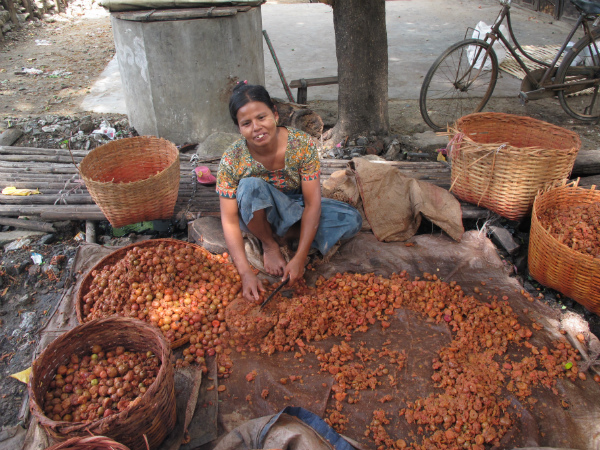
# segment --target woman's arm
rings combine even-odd
[[[288,274],[290,277],[290,284],[292,284],[304,274],[305,261],[317,231],[319,224],[321,212],[321,189],[319,175],[315,179],[308,181],[302,181],[302,192],[304,200],[304,209],[301,220],[301,225],[299,243],[297,251],[295,255],[286,266],[284,270],[284,279]]]
[[[220,206],[222,226],[228,250],[241,278],[244,297],[250,301],[258,301],[260,296],[260,292],[265,290],[254,273],[246,257],[243,239],[239,224],[237,200],[230,198],[220,197]]]

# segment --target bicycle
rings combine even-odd
[[[493,44],[497,41],[501,42],[525,73],[519,96],[522,103],[547,97],[557,96],[564,111],[575,119],[588,122],[598,121],[600,114],[600,51],[600,27],[596,27],[600,19],[600,4],[587,0],[570,0],[581,14],[551,63],[539,60],[525,52],[514,35],[510,15],[511,0],[499,0],[502,8],[490,30],[483,39],[467,38],[453,45],[440,55],[428,71],[421,88],[419,103],[421,114],[426,123],[436,131],[443,131],[463,115],[481,111],[489,101],[497,81],[499,69],[498,59]],[[557,64],[581,25],[585,35],[573,45],[564,56],[561,63]],[[542,69],[530,70],[525,64],[516,50],[529,60],[542,66]],[[514,47],[501,31],[500,26],[505,22]]]

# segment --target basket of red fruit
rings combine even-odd
[[[594,189],[590,190],[579,188],[576,183],[565,184],[546,191],[537,196],[533,206],[528,261],[530,274],[540,283],[556,290],[578,302],[594,313],[600,315],[600,193]]]
[[[111,317],[92,321],[77,327],[54,340],[33,363],[29,385],[30,409],[53,442],[61,442],[70,438],[94,435],[106,436],[134,450],[147,450],[146,439],[150,448],[157,448],[174,427],[176,419],[174,377],[170,347],[157,328],[135,319],[116,317]]]
[[[82,323],[108,316],[120,316],[136,318],[156,326],[174,349],[187,343],[192,335],[197,336],[200,331],[207,347],[218,347],[229,338],[223,311],[232,300],[241,295],[241,283],[237,271],[226,255],[213,255],[198,245],[173,239],[155,239],[141,242],[118,249],[102,259],[85,275],[77,293],[76,308],[78,320]]]

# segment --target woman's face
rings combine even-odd
[[[248,103],[238,110],[237,114],[238,126],[241,134],[247,141],[249,145],[256,147],[263,147],[275,142],[277,129],[278,112],[271,111],[267,105],[261,102],[254,101]]]

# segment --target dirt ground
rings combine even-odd
[[[86,117],[93,121],[92,127],[104,119],[113,124],[119,122],[122,129],[127,128],[126,116],[93,114],[81,110],[79,106],[95,80],[115,53],[109,17],[98,7],[81,17],[56,16],[50,21],[27,22],[20,31],[7,33],[4,42],[0,42],[0,133],[17,123],[54,122],[61,120],[81,124]],[[26,386],[7,376],[30,366],[38,332],[56,304],[68,278],[69,259],[73,256],[78,243],[72,238],[82,227],[82,223],[70,223],[48,243],[33,242],[29,247],[3,254],[0,269],[0,393],[0,428],[18,423]],[[581,135],[584,149],[600,149],[600,132],[598,126],[576,123],[563,112],[557,100],[549,99],[531,103],[523,107],[516,97],[508,99],[493,98],[487,110],[527,115],[574,130]],[[593,332],[600,336],[600,319],[570,300],[540,286],[528,277],[516,260],[505,255],[508,264],[514,264],[517,276],[529,291],[541,294],[547,302],[560,311],[572,311],[587,319]],[[417,100],[392,100],[389,104],[390,132],[395,135],[408,136],[429,130],[420,117]],[[58,147],[65,144],[65,139],[77,132],[77,127],[66,127],[60,132],[25,133],[14,145],[33,147]],[[337,115],[337,102],[313,101],[309,106],[322,117],[326,126],[334,126]],[[526,247],[527,230],[520,230],[517,224],[504,223]],[[40,253],[47,267],[32,265],[31,253]],[[50,261],[54,255],[64,255],[65,259],[51,267]],[[37,75],[26,73],[28,68],[44,71]],[[468,227],[482,227],[481,223],[470,223]]]
[[[106,14],[99,10],[96,14],[85,17],[69,19],[54,15],[55,22],[49,23],[42,21],[26,22],[20,31],[8,33],[6,40],[0,47],[0,109],[4,117],[35,116],[49,114],[68,116],[81,113],[79,106],[98,76],[112,58],[115,52],[110,20]],[[23,74],[24,69],[39,69],[44,74]]]

